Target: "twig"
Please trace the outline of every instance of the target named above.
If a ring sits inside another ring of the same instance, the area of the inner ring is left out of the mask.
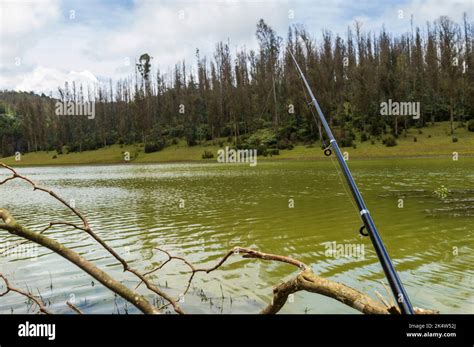
[[[6,290],[2,293],[0,293],[0,297],[2,297],[10,292],[15,292],[30,299],[31,300],[38,306],[40,312],[46,314],[52,314],[52,312],[46,308],[43,300],[39,298],[38,298],[30,293],[22,290],[18,288],[11,286],[8,280],[4,275],[0,273],[0,277],[4,281],[6,288]]]
[[[83,312],[75,305],[69,301],[67,301],[66,304],[74,311],[79,314],[83,314]]]

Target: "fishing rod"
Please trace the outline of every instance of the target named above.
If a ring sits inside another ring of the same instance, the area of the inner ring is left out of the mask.
[[[335,138],[317,101],[300,67],[291,51],[288,50],[305,85],[311,98],[311,103],[316,109],[322,124],[329,139],[329,145],[323,150],[326,157],[332,154],[331,148],[335,153],[339,164],[358,208],[363,225],[360,230],[360,233],[365,236],[369,235],[385,274],[388,280],[393,293],[400,309],[403,314],[415,314],[407,294],[399,277],[371,216],[346,162]],[[365,228],[367,233],[362,232]]]

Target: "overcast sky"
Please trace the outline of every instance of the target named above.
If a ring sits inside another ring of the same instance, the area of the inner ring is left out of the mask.
[[[285,39],[289,25],[299,23],[305,25],[309,32],[317,38],[323,28],[344,36],[348,26],[354,24],[355,20],[362,22],[364,30],[378,32],[384,24],[388,31],[397,33],[406,32],[410,29],[410,16],[413,15],[415,25],[425,26],[426,21],[432,21],[444,14],[461,24],[463,11],[473,20],[473,0],[405,0],[401,1],[311,0],[273,1],[203,0],[199,1],[125,0],[114,1],[110,0],[39,0],[35,1],[9,0],[0,0],[0,89],[31,90],[48,94],[66,81],[94,82],[125,77],[133,73],[135,59],[147,51],[153,58],[152,65],[166,72],[174,63],[184,60],[190,65],[195,66],[195,51],[198,47],[203,55],[210,55],[219,40],[229,40],[232,52],[241,47],[256,48],[255,31],[257,22],[261,17]]]

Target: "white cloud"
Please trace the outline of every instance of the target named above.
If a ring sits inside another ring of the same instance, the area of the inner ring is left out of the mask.
[[[364,21],[364,30],[370,30],[374,32],[380,31],[383,24],[388,31],[402,33],[411,31],[411,18],[413,15],[413,27],[425,28],[427,21],[432,22],[436,20],[441,16],[446,16],[460,24],[462,23],[463,13],[466,12],[472,21],[474,1],[470,0],[413,0],[404,4],[388,3],[381,15],[377,17],[367,17]]]
[[[43,0],[39,1],[11,0],[1,0],[0,15],[2,23],[1,27],[2,35],[22,34],[29,33],[36,30],[53,21],[57,20],[60,14],[59,0]]]
[[[274,26],[286,28],[289,24],[288,13],[282,6],[280,2],[262,2],[248,3],[205,1],[207,2],[184,2],[168,3],[145,1],[139,1],[133,15],[134,20],[129,26],[117,28],[118,30],[107,33],[103,42],[96,41],[90,49],[96,52],[100,52],[103,58],[119,59],[127,56],[133,58],[139,57],[143,52],[149,52],[164,68],[185,58],[189,63],[194,62],[195,49],[199,48],[203,54],[212,52],[217,42],[229,40],[232,48],[245,45],[255,47],[255,27],[259,18],[264,18]]]
[[[71,85],[74,80],[78,89],[81,83],[85,89],[87,86],[92,87],[99,82],[97,79],[91,72],[86,70],[78,72],[74,71],[65,72],[52,68],[40,67],[35,68],[31,73],[25,74],[21,76],[21,81],[16,85],[15,90],[24,91],[34,91],[40,93],[44,93],[48,95],[52,92],[54,96],[59,87],[64,87],[66,81]]]
[[[195,51],[198,47],[202,56],[212,57],[216,42],[229,40],[232,54],[237,49],[245,45],[247,49],[257,48],[255,33],[257,21],[262,18],[282,36],[286,37],[288,26],[294,23],[303,23],[311,34],[318,38],[323,28],[344,36],[348,25],[353,25],[355,18],[364,21],[362,29],[378,32],[384,23],[388,31],[405,32],[410,31],[410,14],[414,15],[415,25],[424,26],[426,21],[436,19],[442,15],[447,15],[460,22],[463,12],[467,11],[472,20],[472,0],[417,0],[394,2],[361,1],[356,4],[340,0],[329,3],[323,0],[301,1],[296,0],[282,1],[160,1],[136,0],[132,6],[121,7],[109,2],[94,4],[73,3],[76,10],[76,20],[67,20],[60,14],[68,12],[71,2],[55,0],[26,1],[0,0],[1,19],[0,44],[0,88],[32,89],[40,91],[53,90],[76,74],[70,71],[89,71],[95,79],[104,80],[125,77],[134,73],[134,62],[145,51],[153,57],[152,65],[166,72],[175,63],[184,60],[190,65],[195,65]],[[21,66],[14,65],[15,57],[21,57]],[[398,19],[399,9],[404,11],[404,19]],[[288,18],[290,9],[295,18]]]
[[[0,51],[1,66],[7,63],[12,64],[15,57],[21,57],[23,52],[35,43],[36,34],[43,28],[58,20],[60,13],[60,4],[59,0],[28,1],[22,0],[17,1],[11,0],[2,0],[0,3]]]

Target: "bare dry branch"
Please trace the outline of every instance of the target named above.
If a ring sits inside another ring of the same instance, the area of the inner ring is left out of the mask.
[[[0,277],[4,281],[6,288],[6,290],[2,293],[0,293],[0,297],[2,297],[10,292],[15,292],[21,295],[26,297],[31,300],[37,305],[40,312],[46,314],[52,314],[52,312],[46,308],[45,304],[42,299],[38,298],[30,293],[15,287],[11,286],[8,280],[4,275],[0,273]]]
[[[152,283],[148,281],[144,275],[137,270],[130,267],[128,263],[111,247],[105,242],[95,233],[93,231],[86,217],[78,210],[61,197],[51,190],[40,186],[25,176],[18,174],[16,170],[9,166],[1,162],[0,161],[0,166],[3,167],[12,172],[12,177],[9,179],[18,178],[25,181],[33,187],[33,190],[39,190],[47,193],[69,209],[82,221],[83,227],[80,227],[75,224],[66,222],[60,222],[50,223],[49,226],[42,230],[42,233],[54,225],[68,225],[84,231],[89,235],[114,257],[118,261],[122,264],[124,271],[127,271],[133,274],[140,279],[141,283],[145,283],[148,289],[169,302],[177,313],[184,313],[176,301],[170,296]],[[12,232],[13,230],[7,226],[11,223],[4,219],[5,224],[4,229]],[[4,183],[9,180],[4,180],[0,185]]]
[[[18,224],[8,211],[4,209],[0,209],[0,217],[6,224],[0,224],[0,228],[8,231],[12,234],[34,242],[51,250],[71,262],[90,275],[105,286],[130,302],[145,313],[159,313],[159,311],[144,298],[131,290],[113,278],[80,255],[56,241],[42,234],[34,232]]]
[[[390,308],[391,307],[383,296],[376,290],[375,289],[375,293],[376,295],[379,299],[385,306],[386,308]]]
[[[69,301],[67,301],[66,304],[74,311],[79,314],[83,314],[83,312],[75,305]]]

